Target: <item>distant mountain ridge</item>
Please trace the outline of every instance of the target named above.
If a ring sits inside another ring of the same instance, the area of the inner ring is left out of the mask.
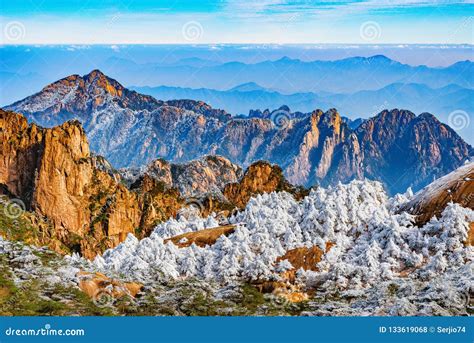
[[[321,107],[334,107],[339,103],[339,108],[349,115],[353,116],[371,112],[385,104],[389,107],[399,104],[403,107],[416,108],[417,111],[430,111],[442,114],[452,110],[462,108],[469,112],[474,106],[470,101],[474,93],[474,89],[465,88],[452,84],[439,88],[431,88],[423,84],[413,83],[394,83],[372,91],[362,91],[345,94],[334,94],[325,92],[318,94],[309,92],[301,93],[283,94],[274,90],[267,89],[255,83],[249,82],[227,90],[219,90],[204,88],[190,88],[166,86],[159,86],[129,87],[137,92],[150,95],[162,100],[175,99],[181,99],[202,100],[219,108],[226,108],[231,114],[247,114],[249,109],[260,108],[274,108],[284,104],[293,109],[300,111],[311,111],[317,103],[325,105]],[[448,98],[451,94],[452,98]]]
[[[6,108],[25,114],[28,119],[44,126],[52,126],[70,119],[77,119],[82,122],[91,143],[91,149],[97,153],[106,156],[116,167],[140,166],[160,157],[172,162],[185,162],[207,155],[222,155],[233,163],[246,167],[255,161],[264,160],[280,165],[290,183],[308,186],[320,183],[324,185],[366,177],[382,181],[392,193],[405,191],[407,187],[421,188],[434,178],[445,174],[461,165],[473,152],[472,148],[459,137],[456,132],[427,113],[417,116],[410,111],[400,110],[384,111],[353,129],[334,108],[328,111],[315,110],[309,113],[291,113],[288,107],[282,107],[277,111],[255,112],[251,118],[234,118],[223,110],[215,109],[203,102],[187,100],[162,101],[127,89],[97,70],[83,76],[73,75],[47,86],[40,92],[11,105]]]
[[[474,63],[470,61],[461,61],[444,68],[429,67],[422,65],[416,66],[400,63],[382,55],[376,55],[369,57],[351,57],[344,59],[329,61],[316,60],[312,61],[305,61],[285,57],[275,60],[268,60],[252,64],[240,62],[228,62],[215,65],[203,64],[197,65],[193,64],[167,65],[160,64],[146,65],[137,64],[130,61],[126,63],[115,61],[105,66],[104,70],[110,75],[118,75],[130,85],[141,86],[149,85],[151,80],[155,80],[154,84],[163,84],[171,87],[202,88],[221,90],[227,90],[242,84],[253,82],[267,89],[272,89],[285,93],[325,92],[336,93],[352,93],[364,90],[376,90],[394,83],[420,83],[432,88],[438,88],[453,84],[466,88],[474,88]]]
[[[255,83],[246,83],[224,91],[202,88],[197,89],[165,86],[151,87],[132,87],[131,89],[141,93],[151,95],[158,99],[167,100],[181,98],[204,101],[216,108],[224,108],[234,115],[244,115],[253,109],[270,109],[285,105],[294,110],[304,112],[310,112],[315,108],[336,108],[346,116],[353,118],[364,116],[373,116],[385,108],[408,108],[416,113],[428,112],[433,113],[442,121],[446,123],[449,121],[449,114],[461,109],[468,114],[474,113],[474,89],[466,88],[453,84],[433,89],[423,84],[409,83],[394,83],[379,89],[345,94],[336,94],[326,93],[318,94],[309,92],[289,94],[283,94],[273,90],[266,89]],[[459,129],[459,134],[470,143],[474,142],[474,133],[467,127]]]

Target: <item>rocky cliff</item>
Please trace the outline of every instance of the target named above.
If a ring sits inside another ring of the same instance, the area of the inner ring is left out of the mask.
[[[448,173],[462,165],[474,151],[471,147],[459,137],[453,129],[437,120],[433,115],[426,113],[416,116],[411,111],[399,110],[385,111],[365,122],[355,131],[364,156],[363,163],[364,175],[370,178],[379,180],[385,183],[390,190],[403,190],[411,187],[415,190],[420,189],[435,179]]]
[[[279,165],[290,182],[307,186],[317,184],[328,185],[366,177],[383,182],[390,193],[403,192],[409,187],[420,189],[434,179],[454,170],[473,154],[473,150],[457,133],[428,113],[417,116],[410,111],[400,110],[384,111],[352,128],[335,109],[327,111],[316,110],[310,113],[292,113],[288,107],[284,106],[275,111],[253,111],[249,118],[233,118],[223,110],[217,110],[200,101],[178,100],[164,102],[126,89],[117,82],[96,70],[82,77],[74,75],[51,84],[38,93],[7,107],[25,114],[27,118],[39,124],[49,126],[59,124],[66,120],[79,119],[83,124],[94,152],[103,155],[116,167],[138,167],[160,158],[176,163],[183,163],[208,155],[220,155],[245,168],[259,160],[266,160]]]
[[[209,155],[186,163],[171,163],[163,159],[158,159],[153,161],[143,168],[124,168],[119,171],[123,177],[128,183],[132,184],[139,178],[145,175],[164,183],[168,187],[178,189],[184,197],[201,197],[207,194],[213,194],[220,195],[226,184],[236,182],[242,177],[243,173],[242,168],[232,163],[227,159],[221,156],[213,156]]]
[[[467,208],[474,209],[474,162],[469,162],[454,171],[430,184],[415,195],[412,200],[403,206],[400,210],[409,212],[416,215],[416,221],[419,225],[423,225],[435,216],[439,218],[443,211],[450,202],[458,203],[462,206]],[[474,225],[471,225],[471,237],[474,238]]]
[[[133,189],[142,184],[151,182],[160,183],[164,188],[178,190],[185,200],[185,205],[198,205],[201,215],[206,216],[213,212],[222,213],[226,216],[236,209],[245,207],[250,198],[259,194],[270,193],[276,191],[286,191],[298,199],[308,194],[308,190],[299,186],[294,186],[284,178],[282,169],[277,165],[273,165],[265,161],[259,161],[252,164],[243,172],[241,168],[221,156],[205,156],[204,158],[181,164],[173,164],[161,159],[153,161],[146,168],[136,169],[131,168],[119,170],[124,180]]]
[[[223,191],[225,198],[234,205],[240,209],[244,208],[250,199],[258,194],[269,193],[276,191],[285,191],[294,195],[297,200],[308,194],[308,191],[301,187],[296,187],[292,185],[286,180],[280,167],[276,165],[272,165],[267,162],[260,161],[251,165],[245,172],[242,178],[237,182],[227,184]]]
[[[87,257],[91,257],[107,248],[115,246],[124,239],[128,233],[134,233],[139,236],[144,234],[158,222],[176,214],[182,203],[179,192],[167,189],[155,181],[143,184],[131,191],[121,183],[119,175],[108,169],[102,158],[91,156],[85,132],[77,121],[68,121],[60,126],[49,129],[44,129],[33,124],[29,125],[24,117],[16,113],[0,110],[1,155],[0,160],[0,182],[3,193],[20,200],[25,204],[26,208],[47,219],[54,228],[54,236],[72,251],[80,252]]]

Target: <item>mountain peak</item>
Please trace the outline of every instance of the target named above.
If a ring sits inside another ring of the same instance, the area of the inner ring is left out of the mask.
[[[472,68],[472,67],[474,64],[474,62],[468,59],[460,61],[454,63],[447,67],[448,68],[468,68],[466,67]]]
[[[284,56],[274,62],[298,62],[301,60],[297,59],[293,59],[287,56]]]
[[[281,111],[290,112],[290,108],[286,105],[284,105],[280,106],[277,110],[277,111]]]
[[[386,109],[382,111],[374,117],[370,119],[386,121],[387,120],[393,122],[406,121],[410,121],[416,117],[416,115],[412,112],[407,110],[395,108],[391,110]]]
[[[230,89],[229,90],[229,91],[248,92],[262,90],[266,90],[265,88],[254,82],[248,82],[236,86]]]
[[[88,79],[100,77],[107,77],[103,72],[98,69],[94,69],[89,73],[83,76],[84,79]]]
[[[433,114],[426,112],[422,113],[418,116],[419,119],[423,119],[423,120],[439,122],[439,121]]]
[[[132,109],[145,109],[149,110],[163,103],[150,96],[142,95],[128,90],[117,81],[105,75],[102,71],[96,69],[82,76],[74,74],[52,83],[44,87],[40,92],[5,107],[13,110],[17,108],[21,108],[23,113],[39,113],[48,112],[50,115],[37,114],[33,120],[42,126],[49,127],[60,124],[71,119],[78,119],[85,122],[89,116],[90,109],[109,107],[112,104],[117,107]],[[116,112],[116,107],[110,110]]]
[[[380,54],[376,55],[374,55],[367,58],[369,60],[383,61],[388,62],[392,62],[393,60],[384,55]]]
[[[339,119],[343,120],[342,119],[337,109],[333,108],[328,109],[323,115],[323,117],[327,117],[330,120]]]
[[[122,97],[124,87],[117,81],[108,77],[104,73],[97,69],[96,69],[85,75],[84,74],[83,79],[86,83],[102,89],[107,93],[114,96]]]

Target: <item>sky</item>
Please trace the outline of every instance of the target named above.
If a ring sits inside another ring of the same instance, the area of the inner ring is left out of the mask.
[[[454,1],[386,0],[331,1],[241,0],[225,1],[191,0],[0,0],[1,44],[204,44],[227,43],[321,43],[354,44],[414,44],[418,43],[445,44],[473,44],[474,4],[472,0]]]

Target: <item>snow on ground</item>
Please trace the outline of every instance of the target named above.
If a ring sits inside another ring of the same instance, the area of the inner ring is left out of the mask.
[[[335,316],[353,316],[380,315],[403,316],[414,315],[437,316],[464,315],[472,314],[472,304],[470,304],[470,295],[472,291],[472,281],[473,268],[472,264],[468,264],[458,269],[447,271],[427,281],[414,278],[397,278],[392,280],[382,281],[371,287],[361,290],[349,290],[338,292],[330,289],[318,288],[315,296],[309,303],[305,311],[300,315]]]
[[[8,266],[13,275],[14,282],[18,285],[26,281],[33,279],[39,279],[52,285],[57,284],[67,285],[71,287],[77,284],[76,279],[76,275],[79,270],[68,263],[57,254],[52,252],[45,247],[28,246],[20,242],[12,242],[7,240],[0,236],[0,256],[5,258]],[[51,265],[44,264],[41,257],[51,259]]]
[[[395,281],[405,283],[438,280],[441,288],[446,280],[455,276],[463,279],[456,281],[456,294],[470,291],[461,288],[472,284],[472,272],[474,256],[474,248],[465,246],[470,222],[474,222],[474,211],[463,208],[456,204],[449,204],[440,218],[434,218],[421,228],[412,225],[413,217],[406,213],[396,214],[396,210],[413,196],[411,192],[389,199],[380,183],[369,181],[354,181],[348,184],[314,190],[300,202],[295,201],[291,195],[283,192],[260,195],[250,200],[245,209],[229,220],[238,226],[232,235],[220,237],[214,245],[203,248],[193,245],[187,248],[178,248],[171,242],[164,243],[164,239],[187,232],[218,226],[215,218],[172,219],[156,227],[151,236],[140,241],[130,234],[121,245],[107,251],[93,261],[86,263],[77,256],[71,256],[70,261],[112,274],[119,274],[131,279],[147,283],[166,277],[176,279],[182,279],[192,277],[226,283],[237,280],[278,279],[277,271],[291,267],[286,263],[275,265],[276,258],[293,248],[316,245],[324,249],[327,242],[336,243],[318,264],[320,272],[298,271],[299,280],[313,287],[351,292],[375,289],[387,282]],[[403,313],[403,303],[392,305],[398,308],[397,312]],[[423,296],[431,296],[429,290],[423,289]],[[420,294],[421,290],[412,290],[415,294]]]

